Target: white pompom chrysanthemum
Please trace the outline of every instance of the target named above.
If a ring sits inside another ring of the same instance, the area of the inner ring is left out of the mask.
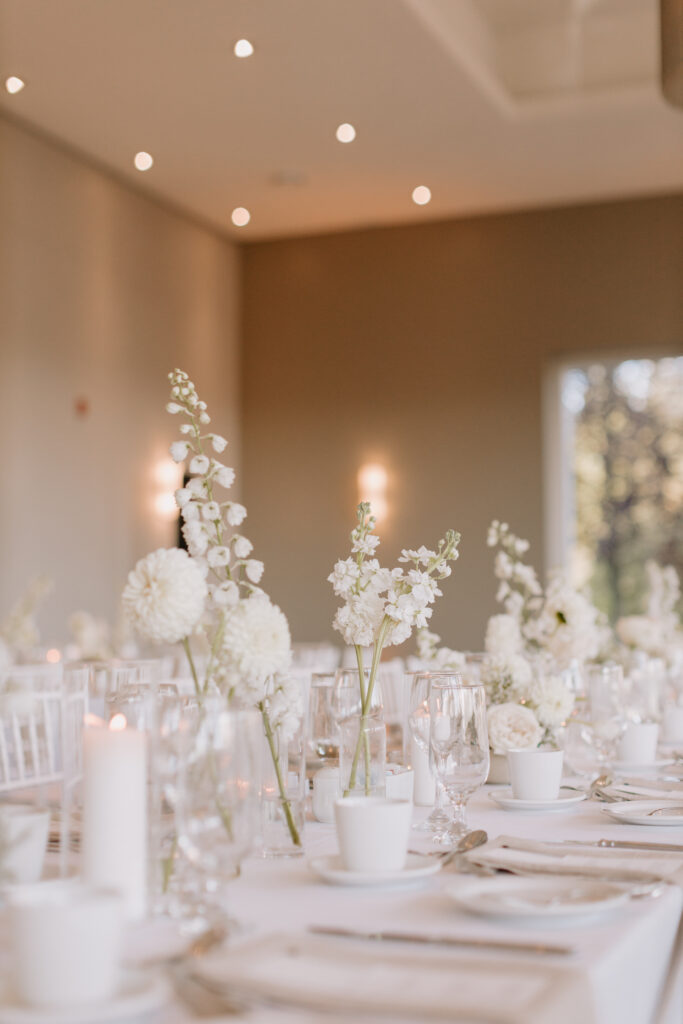
[[[249,598],[243,598],[227,610],[224,625],[221,663],[229,689],[240,699],[251,705],[264,699],[266,683],[270,676],[288,671],[291,660],[291,642],[288,622],[282,611],[270,601],[266,595],[254,595]]]
[[[130,573],[122,598],[124,614],[138,633],[153,642],[171,644],[182,640],[193,632],[202,617],[207,593],[207,583],[202,569],[183,549],[159,549],[142,558]]]

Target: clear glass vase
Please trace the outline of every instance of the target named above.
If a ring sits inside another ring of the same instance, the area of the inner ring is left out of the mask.
[[[300,711],[288,719],[286,726],[277,727],[276,718],[270,716],[268,699],[262,712],[263,733],[261,763],[261,853],[263,857],[296,856],[303,854],[306,788],[306,736],[305,685],[300,680],[301,692]]]
[[[340,723],[340,775],[342,792],[346,795],[385,795],[386,729],[382,713],[378,711],[365,716],[355,715],[349,717]]]

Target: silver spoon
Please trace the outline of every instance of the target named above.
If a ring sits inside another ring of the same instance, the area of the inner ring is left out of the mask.
[[[474,830],[461,838],[457,846],[452,850],[447,852],[440,863],[444,867],[454,861],[456,857],[460,857],[467,852],[487,842],[489,837],[484,830]]]

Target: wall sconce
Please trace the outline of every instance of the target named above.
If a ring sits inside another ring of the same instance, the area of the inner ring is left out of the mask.
[[[386,494],[388,479],[387,469],[383,465],[376,463],[366,463],[359,468],[358,475],[358,493],[359,501],[365,501],[370,502],[373,514],[379,523],[387,517],[388,505]]]
[[[157,518],[166,522],[174,522],[179,514],[175,499],[175,491],[182,486],[183,474],[183,465],[176,464],[170,457],[161,459],[155,463],[152,475],[154,483],[154,492],[152,496],[152,507]]]

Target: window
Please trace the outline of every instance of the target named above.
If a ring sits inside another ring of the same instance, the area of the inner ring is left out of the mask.
[[[547,507],[551,529],[550,562],[567,564],[574,584],[590,587],[596,604],[612,618],[642,612],[646,560],[653,559],[663,565],[673,565],[683,575],[683,356],[657,359],[628,359],[617,362],[588,362],[561,368],[554,381],[555,422],[551,426],[554,456],[546,457],[546,475],[551,478]]]

